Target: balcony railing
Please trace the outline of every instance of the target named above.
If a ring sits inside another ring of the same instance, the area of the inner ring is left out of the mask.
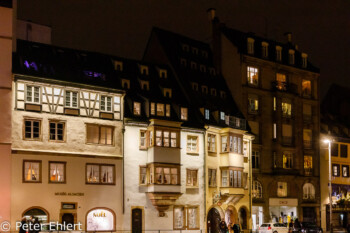
[[[293,144],[293,137],[287,136],[282,136],[282,144],[288,146],[294,145]]]
[[[303,143],[305,149],[311,149],[312,147],[312,141],[310,140],[304,140]]]
[[[225,124],[233,128],[241,129],[245,130],[246,128],[246,121],[247,120],[243,119],[237,117],[231,116],[225,116]]]

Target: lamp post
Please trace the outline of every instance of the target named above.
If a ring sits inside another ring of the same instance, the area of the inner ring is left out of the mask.
[[[331,180],[332,176],[331,169],[331,140],[329,139],[324,140],[325,143],[328,143],[328,155],[329,163],[328,161],[329,169],[329,178],[328,182],[329,200],[329,208],[330,226],[330,231],[331,233],[333,232],[332,223],[332,191]]]

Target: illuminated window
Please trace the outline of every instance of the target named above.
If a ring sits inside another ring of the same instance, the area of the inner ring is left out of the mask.
[[[293,154],[290,152],[284,152],[283,155],[283,168],[285,169],[289,169],[293,168]]]
[[[307,68],[307,59],[308,55],[306,53],[302,53],[302,66],[303,68]]]
[[[258,84],[258,69],[254,67],[248,66],[247,69],[247,77],[248,81],[247,79],[249,85],[252,85],[257,86]]]
[[[220,112],[220,120],[225,120],[225,112]]]
[[[248,95],[248,112],[251,114],[257,114],[259,110],[259,97],[256,95]]]
[[[336,177],[340,176],[340,170],[339,172],[340,168],[340,165],[338,164],[332,164],[332,173],[334,177]]]
[[[315,189],[313,185],[314,184],[309,183],[305,183],[303,186],[303,199],[315,199]]]
[[[198,153],[198,136],[188,135],[187,138],[187,153]]]
[[[342,176],[345,177],[349,177],[349,165],[342,165]]]
[[[228,152],[228,136],[221,136],[221,151],[222,153],[227,152]]]
[[[156,130],[155,134],[156,136],[156,146],[162,147],[160,146],[169,147],[178,147],[178,132],[175,132],[167,130]],[[150,139],[152,136],[153,135],[150,135]],[[151,130],[150,132],[152,132]]]
[[[276,97],[273,97],[273,110],[276,111],[277,107],[277,102]]]
[[[282,47],[280,46],[276,46],[276,61],[281,61],[282,59]]]
[[[65,131],[65,123],[63,122],[50,121],[49,123],[50,131],[50,141],[64,141]]]
[[[263,191],[261,183],[258,181],[254,181],[252,185],[252,197],[256,199],[258,199],[262,198]]]
[[[157,103],[157,116],[164,116],[164,104]]]
[[[255,169],[259,169],[260,167],[260,151],[254,150],[252,152],[252,168]]]
[[[277,196],[280,197],[286,197],[287,195],[287,182],[277,182]]]
[[[199,230],[200,226],[199,225],[199,207],[197,206],[189,206],[191,207],[187,207],[187,229],[190,230]]]
[[[41,161],[30,161],[24,160],[23,163],[23,182],[27,182],[40,183],[41,181]]]
[[[287,88],[287,79],[285,74],[277,73],[276,76],[276,85],[277,89],[282,90],[286,90]]]
[[[216,152],[216,135],[212,134],[208,134],[208,151],[211,152]]]
[[[36,140],[40,140],[41,134],[41,120],[27,119],[25,119],[24,122],[24,137],[25,139]]]
[[[65,92],[65,107],[77,108],[78,106],[78,92],[66,91]]]
[[[242,180],[243,176],[242,175],[242,170],[237,170],[232,168],[230,169],[222,169],[221,172],[221,183],[222,187],[228,187],[241,188],[243,183]]]
[[[216,181],[216,169],[208,169],[208,183],[209,187],[215,187],[217,186]]]
[[[265,58],[269,57],[268,56],[268,46],[269,44],[265,42],[262,42],[262,56]]]
[[[169,167],[156,167],[155,170],[155,182],[158,184],[166,184],[177,185],[178,183],[178,170],[180,170],[176,167],[177,168]]]
[[[275,123],[273,123],[273,139],[276,139],[277,137],[277,124]]]
[[[40,87],[36,86],[32,86],[28,85],[26,87],[26,101],[27,103],[31,103],[40,104]]]
[[[171,132],[171,147],[177,147],[177,143],[178,133],[174,132]]]
[[[133,105],[133,114],[139,116],[141,115],[141,103],[137,102],[134,102]]]
[[[140,174],[140,178],[139,183],[141,185],[146,185],[147,183],[147,168],[144,166],[140,166],[140,172],[139,170]]]
[[[311,97],[311,81],[309,80],[304,80],[303,78],[302,83],[302,93],[303,97]]]
[[[147,142],[146,144],[147,136],[147,131],[145,130],[140,130],[140,146],[139,144],[140,149],[146,149],[147,147]]]
[[[114,131],[113,127],[108,126],[96,125],[92,124],[88,124],[86,125],[87,133],[87,137],[86,142],[89,143],[105,145],[113,145],[113,139],[114,141],[113,132]]]
[[[163,146],[165,147],[169,147],[170,145],[170,132],[168,131],[163,131]]]
[[[166,117],[170,117],[171,113],[171,109],[170,104],[166,104]]]
[[[101,96],[100,109],[102,111],[108,112],[112,112],[112,98],[107,96]]]
[[[305,175],[310,176],[312,175],[313,162],[312,161],[312,156],[306,155],[304,157],[304,169]]]
[[[206,120],[209,120],[210,116],[210,114],[209,109],[205,109],[204,112],[205,114],[204,115]]]
[[[163,134],[161,130],[157,130],[156,133],[156,146],[162,146],[162,143],[163,139],[162,141]]]
[[[187,120],[188,118],[188,109],[186,108],[181,107],[181,120]]]
[[[295,51],[290,49],[288,54],[289,62],[290,65],[294,65],[295,61]]]
[[[99,164],[86,164],[86,183],[91,184],[104,184],[111,185],[115,184],[114,178],[115,176],[115,166],[113,165]]]
[[[150,107],[151,108],[150,113],[151,115],[155,115],[155,103],[151,102]]]
[[[250,54],[254,54],[254,39],[252,38],[247,38],[247,53]]]
[[[282,100],[282,116],[285,117],[291,117],[292,113],[292,105],[289,100]]]
[[[65,183],[66,181],[66,162],[49,162],[50,175],[49,182],[52,183]]]
[[[194,186],[194,187],[198,186],[197,178],[198,170],[196,169],[197,170],[190,169],[186,169],[186,186]]]

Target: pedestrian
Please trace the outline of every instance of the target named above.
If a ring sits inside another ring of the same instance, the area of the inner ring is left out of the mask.
[[[33,233],[39,233],[41,231],[41,227],[38,217],[35,217],[33,224]]]
[[[27,220],[26,217],[23,217],[21,221],[20,230],[19,228],[19,233],[26,233],[25,224],[27,224]]]
[[[239,229],[238,224],[233,224],[233,232],[235,233],[239,233]]]
[[[226,223],[225,222],[223,218],[219,225],[220,231],[222,233],[227,233],[228,228],[227,227]]]
[[[28,231],[26,232],[31,233],[35,233],[34,230],[34,216],[30,216],[29,220],[28,221]]]

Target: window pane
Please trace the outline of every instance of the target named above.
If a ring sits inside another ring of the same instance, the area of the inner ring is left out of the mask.
[[[184,207],[174,207],[174,228],[176,229],[180,229],[184,228]]]
[[[189,207],[188,210],[188,227],[191,229],[199,228],[198,223],[198,208],[196,207]]]
[[[65,165],[62,163],[50,163],[50,181],[53,182],[64,182],[65,180],[64,173],[65,175],[64,169]]]
[[[97,143],[95,144],[99,143],[99,127],[96,125],[89,125],[91,124],[87,125],[87,142],[90,143]]]
[[[31,181],[35,182],[40,181],[40,163],[38,162],[25,162],[24,165],[24,177],[25,181]]]
[[[99,183],[100,181],[100,172],[99,165],[87,165],[87,182],[90,183]]]
[[[104,183],[114,183],[114,166],[106,166],[102,165],[101,168],[101,182]]]

